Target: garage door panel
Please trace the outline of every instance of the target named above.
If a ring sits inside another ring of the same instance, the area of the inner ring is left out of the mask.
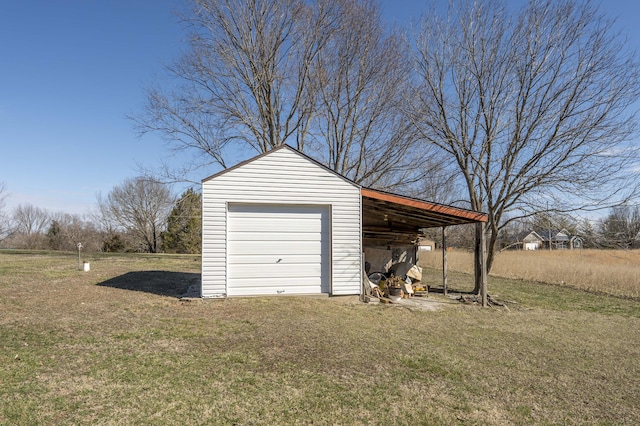
[[[266,229],[264,227],[264,221],[260,220],[256,220],[254,216],[242,218],[234,218],[234,223],[230,225],[229,229],[233,232],[253,233],[260,232],[280,232],[276,230],[285,227],[288,232],[321,232],[321,227],[319,223],[320,215],[313,215],[306,217],[296,218],[294,217],[278,218],[270,216],[264,216],[264,219],[274,226]]]
[[[311,280],[316,280],[319,284],[321,273],[321,264],[315,265],[305,265],[303,269],[296,267],[282,267],[278,265],[262,265],[258,268],[251,268],[236,266],[237,269],[231,271],[232,275],[237,279],[253,279],[255,278],[261,280],[267,279],[290,278],[297,278]]]
[[[289,217],[297,215],[300,213],[300,207],[318,207],[314,206],[297,204],[286,204],[248,203],[231,203],[230,207],[235,209],[234,213],[236,217],[244,217],[258,214],[262,216],[285,217]],[[318,211],[307,210],[311,213],[317,213]]]
[[[319,242],[321,237],[321,233],[319,229],[317,232],[301,232],[288,230],[288,232],[280,232],[282,231],[272,232],[267,231],[259,233],[255,232],[250,233],[248,232],[239,232],[233,233],[229,240],[232,241],[242,241],[259,242],[258,239],[269,242],[310,241]]]
[[[321,244],[317,242],[300,242],[297,244],[280,244],[276,246],[275,242],[259,241],[255,242],[247,241],[231,241],[229,244],[229,256],[253,257],[268,254],[281,258],[294,255],[319,255],[321,248]]]
[[[285,277],[279,278],[276,285],[272,286],[264,286],[265,280],[259,277],[257,278],[248,278],[238,282],[234,287],[234,289],[255,287],[256,288],[262,287],[267,291],[275,294],[277,289],[297,287],[316,287],[315,293],[317,293],[318,280],[305,279],[301,279],[298,277]],[[273,287],[273,289],[269,289],[269,287]]]
[[[232,266],[237,265],[257,265],[255,266],[280,264],[284,265],[299,264],[321,264],[322,258],[320,254],[312,254],[308,255],[299,253],[294,253],[283,257],[281,256],[276,256],[269,254],[265,255],[245,256],[233,256],[229,261],[228,265]]]
[[[329,292],[330,284],[330,208],[325,206],[236,205],[230,204],[228,220],[229,224],[227,239],[227,262],[228,266],[227,287],[227,295],[278,294],[303,294]]]
[[[253,285],[243,285],[234,287],[233,296],[245,296],[264,295],[313,294],[317,294],[317,283],[305,283],[296,279],[291,281],[282,280],[278,286],[264,286],[262,282],[253,283]]]
[[[323,213],[310,211],[308,212],[304,212],[304,216],[300,216],[300,212],[282,214],[275,212],[260,212],[259,210],[254,212],[236,212],[239,214],[234,214],[234,218],[238,221],[235,223],[242,223],[242,221],[250,221],[257,216],[263,217],[273,221],[284,221],[294,219],[297,221],[305,221],[312,222],[316,218],[320,217]]]

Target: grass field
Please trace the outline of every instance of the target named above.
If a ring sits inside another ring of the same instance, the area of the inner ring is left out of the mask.
[[[533,281],[566,286],[594,292],[632,298],[640,300],[640,250],[560,250],[550,251],[546,250],[528,251],[515,250],[499,253],[490,274],[495,277]],[[448,252],[448,270],[469,273],[473,272],[473,253],[461,250]],[[420,264],[433,269],[442,269],[442,252],[435,251],[421,254]]]
[[[0,424],[238,424],[640,424],[640,301],[593,294],[565,287],[491,277],[491,293],[509,301],[509,309],[463,305],[437,294],[429,297],[442,301],[440,311],[412,310],[397,306],[360,304],[353,298],[242,298],[223,301],[202,300],[182,301],[175,297],[199,280],[200,258],[188,256],[94,256],[89,272],[79,272],[74,254],[0,253]],[[450,287],[463,290],[472,285],[469,274],[451,272]],[[438,270],[427,270],[428,280],[437,279]]]

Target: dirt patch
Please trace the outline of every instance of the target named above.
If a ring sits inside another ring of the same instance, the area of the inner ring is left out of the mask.
[[[412,309],[424,311],[438,311],[446,308],[450,308],[459,304],[450,300],[438,297],[413,297],[411,298],[401,299],[398,303],[402,306]]]

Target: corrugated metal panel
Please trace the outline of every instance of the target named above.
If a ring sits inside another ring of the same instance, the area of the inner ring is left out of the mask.
[[[202,297],[223,297],[227,295],[227,280],[229,273],[226,263],[227,255],[227,204],[246,204],[270,206],[281,205],[330,206],[330,252],[329,256],[331,294],[338,295],[359,294],[361,284],[361,247],[360,220],[361,204],[360,189],[334,173],[322,167],[292,149],[277,150],[257,158],[227,172],[203,181],[203,226]],[[307,292],[307,286],[295,283],[291,279],[285,292]],[[303,224],[299,221],[294,226],[302,232]],[[256,232],[259,226],[245,224]],[[251,245],[251,237],[246,237]],[[246,258],[241,262],[251,262]]]
[[[330,206],[273,205],[255,204],[230,204],[228,209],[227,258],[228,275],[227,282],[227,292],[228,296],[287,294],[313,294],[330,293]]]

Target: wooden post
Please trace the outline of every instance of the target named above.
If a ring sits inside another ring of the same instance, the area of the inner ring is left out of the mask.
[[[486,248],[486,239],[485,235],[486,227],[486,223],[482,221],[481,226],[481,243],[480,241],[481,249],[481,290],[482,306],[487,308],[488,304],[488,293],[487,286],[488,288],[487,277],[487,268],[486,261],[487,257]]]
[[[481,286],[482,280],[481,275],[482,265],[481,257],[482,259],[481,250],[482,230],[481,223],[476,223],[475,226],[474,256],[474,288],[473,293],[478,296],[482,295],[481,294]]]
[[[442,226],[442,236],[443,270],[443,291],[444,295],[448,295],[448,270],[447,257],[446,236],[445,231],[446,227]]]

